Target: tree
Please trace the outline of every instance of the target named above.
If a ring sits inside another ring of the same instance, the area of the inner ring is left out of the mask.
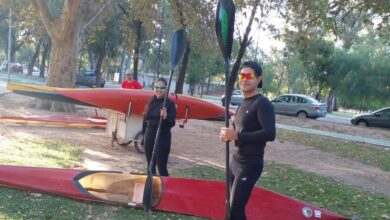
[[[35,10],[39,13],[39,17],[44,25],[51,39],[52,47],[48,74],[47,85],[57,87],[73,87],[75,83],[75,74],[78,64],[77,60],[82,44],[88,36],[88,34],[99,21],[103,18],[103,14],[111,3],[110,0],[103,1],[97,0],[82,0],[76,1],[64,0],[62,9],[58,15],[54,14],[50,9],[47,1],[41,0],[32,0],[31,3]]]
[[[96,64],[93,68],[96,73],[96,82],[95,87],[101,87],[102,83],[101,84],[102,69],[103,61],[106,56],[113,57],[117,56],[118,49],[122,43],[124,37],[122,32],[119,27],[120,27],[120,22],[117,21],[123,18],[123,13],[117,13],[109,19],[106,19],[106,21],[98,25],[95,31],[89,36],[88,43],[88,51],[94,53],[90,55],[95,55],[97,59]]]
[[[157,9],[158,7],[158,0],[146,0],[144,1],[139,1],[125,2],[119,5],[122,11],[127,15],[127,19],[124,23],[123,28],[125,29],[124,33],[128,35],[128,40],[127,45],[129,45],[129,50],[132,55],[133,59],[133,76],[136,80],[138,77],[138,63],[140,59],[140,52],[142,49],[142,42],[146,41],[147,35],[151,35],[154,29],[154,25],[160,21],[158,17]]]
[[[214,12],[213,7],[215,2],[207,2],[200,0],[193,1],[189,1],[169,0],[172,7],[177,29],[182,28],[188,31],[187,38],[186,47],[180,67],[179,73],[176,85],[175,92],[180,94],[183,93],[183,87],[185,79],[186,73],[190,60],[190,56],[192,48],[192,43],[195,33],[197,38],[203,39],[205,47],[210,45],[210,39],[213,39],[212,34],[214,33],[209,30],[213,30]],[[190,80],[192,82],[196,81]]]

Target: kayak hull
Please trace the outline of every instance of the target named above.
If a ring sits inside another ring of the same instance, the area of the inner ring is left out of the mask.
[[[134,206],[142,206],[143,187],[146,180],[146,175],[137,175],[106,171],[86,171],[69,169],[45,168],[0,165],[0,186],[49,193],[61,196],[77,199]],[[172,212],[215,219],[224,219],[225,211],[225,182],[194,179],[163,177],[153,177],[153,194],[152,205],[154,210]],[[246,209],[248,219],[267,219],[271,220],[288,219],[332,219],[337,220],[346,218],[326,210],[259,187],[255,187]]]

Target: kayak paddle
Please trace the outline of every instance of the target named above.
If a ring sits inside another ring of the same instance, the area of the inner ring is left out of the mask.
[[[235,6],[233,0],[219,0],[217,4],[216,17],[215,25],[216,33],[220,49],[222,53],[224,59],[225,75],[225,115],[225,126],[229,128],[229,110],[230,98],[228,97],[229,91],[228,81],[229,73],[229,66],[231,53],[232,49],[235,15]],[[230,143],[226,141],[226,202],[226,219],[230,220],[230,184],[229,153]]]
[[[164,97],[163,104],[163,108],[165,108],[167,100],[174,71],[174,69],[181,60],[183,56],[185,50],[186,40],[186,32],[183,28],[175,32],[173,36],[171,50],[171,69],[168,83]],[[163,117],[160,117],[155,139],[151,160],[148,168],[143,197],[143,205],[146,212],[150,211],[152,199],[153,191],[153,177],[152,168],[154,165],[154,159],[160,136]]]

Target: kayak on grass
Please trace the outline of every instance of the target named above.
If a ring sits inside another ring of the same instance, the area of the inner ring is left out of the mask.
[[[103,171],[87,171],[70,169],[48,168],[0,165],[0,185],[5,187],[49,193],[70,198],[100,202],[120,204],[129,206],[142,207],[142,199],[146,175],[127,174],[119,172]],[[154,210],[178,213],[214,219],[224,219],[225,211],[225,183],[219,181],[166,177],[153,177],[153,194],[152,205]],[[276,193],[260,187],[255,187],[252,194],[246,210],[248,219],[260,219],[275,220],[288,219],[301,220],[314,219],[339,220],[347,218],[319,207]]]

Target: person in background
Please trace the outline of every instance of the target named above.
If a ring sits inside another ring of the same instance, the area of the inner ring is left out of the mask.
[[[139,82],[133,78],[133,74],[132,74],[129,69],[128,71],[127,69],[126,74],[127,79],[122,82],[122,88],[129,89],[142,89],[142,86]]]
[[[276,135],[275,122],[275,115],[272,103],[264,96],[258,93],[257,88],[262,88],[262,70],[259,64],[253,61],[248,61],[243,64],[239,74],[239,85],[244,97],[244,101],[238,109],[235,116],[233,125],[228,128],[222,127],[220,131],[220,139],[222,142],[231,141],[235,141],[235,151],[230,167],[231,177],[230,181],[231,191],[230,199],[231,209],[231,219],[237,220],[246,219],[245,208],[255,184],[260,177],[263,170],[264,149],[268,141],[273,141]]]
[[[163,78],[159,78],[154,84],[154,95],[145,107],[143,123],[142,129],[143,139],[141,145],[144,145],[145,153],[148,165],[148,171],[152,155],[154,146],[160,117],[163,117],[160,133],[159,142],[156,148],[156,152],[152,169],[152,173],[156,175],[156,164],[158,169],[160,176],[169,176],[167,167],[168,159],[171,147],[171,128],[175,126],[176,112],[176,106],[174,102],[167,98],[165,108],[163,105],[165,93],[167,92],[167,81]]]

